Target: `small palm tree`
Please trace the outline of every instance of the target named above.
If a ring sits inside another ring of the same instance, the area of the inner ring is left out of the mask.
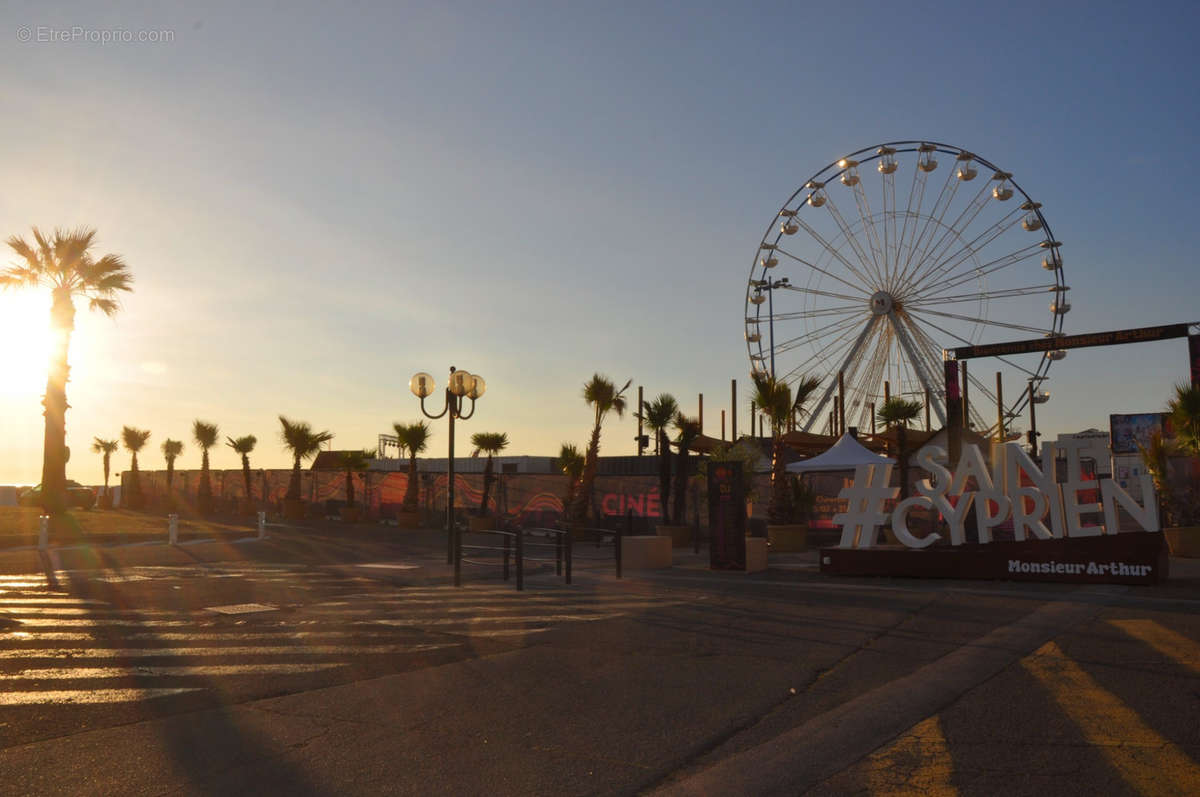
[[[584,385],[582,395],[586,403],[592,407],[594,414],[594,422],[588,447],[585,456],[584,467],[579,487],[575,496],[571,514],[573,520],[581,522],[586,519],[591,503],[591,493],[596,473],[601,429],[604,418],[612,411],[619,417],[623,416],[626,404],[624,393],[633,381],[629,379],[620,390],[616,389],[614,383],[604,375],[595,373],[591,379]]]
[[[184,447],[182,441],[175,440],[167,438],[161,445],[161,449],[167,464],[167,491],[169,496],[172,489],[175,463],[176,459],[182,454]]]
[[[923,410],[923,405],[920,401],[894,396],[883,403],[876,414],[877,420],[887,428],[895,426],[897,430],[897,457],[899,462],[900,488],[899,499],[903,500],[908,497],[908,474],[909,470],[908,457],[907,430],[908,424],[919,416]]]
[[[193,424],[193,441],[202,449],[202,460],[200,480],[197,499],[198,507],[202,514],[207,514],[212,510],[213,499],[209,468],[209,449],[217,444],[219,430],[217,425],[196,419]]]
[[[1175,394],[1168,403],[1167,410],[1176,435],[1176,444],[1183,452],[1195,457],[1200,455],[1200,385],[1181,383],[1174,386]]]
[[[89,308],[113,317],[119,308],[118,291],[131,291],[132,277],[120,255],[109,254],[95,260],[90,251],[95,242],[95,229],[57,230],[48,238],[35,226],[32,245],[16,235],[6,241],[23,262],[0,271],[0,289],[48,288],[51,293],[50,327],[53,334],[54,345],[50,354],[46,388],[43,400],[45,418],[42,484],[42,505],[49,514],[61,514],[66,508],[66,450],[65,417],[67,408],[66,387],[69,376],[69,345],[75,326],[75,299],[88,300]]]
[[[148,430],[140,430],[133,427],[125,426],[122,430],[122,440],[126,449],[131,452],[131,470],[128,486],[128,495],[122,496],[122,504],[133,509],[140,509],[143,504],[143,496],[141,488],[137,460],[137,454],[147,443],[152,433]]]
[[[793,386],[768,374],[754,374],[753,406],[765,415],[770,423],[772,436],[772,459],[771,496],[768,506],[768,522],[772,524],[788,524],[794,517],[791,487],[787,478],[783,447],[783,436],[790,421],[797,416],[802,416],[805,412],[804,406],[819,387],[819,379],[811,376],[801,377]]]
[[[286,497],[289,501],[301,501],[301,461],[314,457],[320,450],[321,445],[333,439],[333,434],[328,431],[314,432],[308,422],[292,421],[280,414],[281,438],[285,448],[294,458],[293,469]]]
[[[95,436],[91,451],[102,454],[104,481],[104,494],[108,497],[109,489],[110,467],[111,455],[117,451],[119,447],[118,441],[114,440],[105,440]]]
[[[690,447],[701,434],[701,428],[699,419],[686,416],[681,412],[677,412],[673,424],[678,434],[676,439],[677,453],[677,462],[675,476],[673,517],[678,525],[686,525],[686,494],[688,475],[688,460]]]
[[[417,456],[426,449],[431,430],[429,424],[423,420],[410,424],[393,423],[393,428],[397,436],[401,453],[407,452],[409,459],[408,479],[405,493],[402,504],[402,510],[407,513],[416,512],[419,497]]]
[[[567,487],[564,502],[564,515],[573,505],[575,494],[584,469],[584,456],[574,444],[563,443],[556,461],[557,465],[567,478]]]
[[[366,471],[369,466],[369,460],[374,459],[376,452],[372,450],[357,449],[338,452],[338,459],[339,465],[345,472],[345,479],[347,502],[347,507],[351,508],[355,507],[355,495],[353,479],[354,473]]]
[[[227,436],[226,445],[235,451],[241,458],[244,479],[245,497],[248,503],[252,498],[251,473],[249,455],[255,448],[257,441],[255,436],[249,435],[235,439]]]
[[[679,411],[677,401],[670,394],[662,393],[651,402],[643,402],[641,418],[646,425],[655,435],[655,452],[658,457],[659,473],[659,487],[662,524],[670,524],[669,506],[671,487],[670,445],[667,432]]]
[[[509,441],[506,433],[479,432],[472,435],[471,442],[475,449],[471,456],[475,457],[482,453],[487,453],[487,458],[484,473],[484,480],[480,508],[480,515],[486,515],[488,510],[488,504],[491,486],[495,479],[493,457],[508,446]]]

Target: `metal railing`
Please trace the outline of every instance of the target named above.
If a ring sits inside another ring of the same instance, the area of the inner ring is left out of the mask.
[[[480,566],[501,567],[504,581],[510,580],[510,571],[515,564],[516,589],[521,592],[524,588],[525,562],[547,563],[555,562],[555,576],[563,576],[565,584],[572,584],[573,550],[571,534],[565,530],[545,528],[517,528],[512,530],[487,530],[472,532],[470,534],[493,535],[500,537],[501,544],[463,544],[461,531],[456,531],[457,538],[454,577],[455,586],[461,586],[461,564]],[[498,553],[499,561],[464,557],[463,550]],[[552,542],[528,541],[527,537],[552,537]],[[533,548],[535,554],[544,551],[549,555],[541,556],[526,556],[526,548]]]

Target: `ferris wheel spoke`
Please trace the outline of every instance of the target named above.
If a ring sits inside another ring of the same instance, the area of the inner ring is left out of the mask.
[[[1040,244],[1033,244],[1025,248],[989,261],[943,283],[932,284],[922,289],[914,291],[910,296],[923,298],[939,295],[930,291],[943,291],[950,290],[963,284],[994,273],[1013,265],[1024,262],[1037,256],[1041,250]],[[911,303],[912,299],[907,300]]]
[[[926,390],[934,391],[936,383],[933,373],[928,369],[926,362],[922,360],[918,346],[909,331],[901,321],[897,313],[893,310],[886,315],[895,330],[901,349],[906,355],[909,362],[919,381]],[[944,411],[940,404],[933,408],[937,414],[940,422],[945,423]]]
[[[990,291],[980,291],[968,294],[947,295],[941,294],[932,295],[914,300],[910,299],[905,301],[904,306],[908,308],[924,306],[930,304],[948,304],[979,301],[989,301],[994,299],[1023,297],[1034,295],[1044,294],[1058,289],[1058,285],[1053,284],[1033,286],[1021,288],[1001,289]]]
[[[859,305],[847,307],[839,307],[821,308],[813,310],[778,313],[773,316],[775,322],[807,319],[850,314],[862,315],[865,306]]]
[[[900,262],[906,250],[911,254],[912,242],[909,235],[910,223],[913,236],[917,231],[917,224],[915,219],[920,217],[920,210],[922,206],[929,172],[917,167],[913,172],[913,180],[910,189],[903,223],[897,243],[896,252],[896,271],[894,283],[888,286],[888,290],[895,291],[901,283],[909,262],[909,258],[904,258],[904,263]],[[916,208],[912,207],[916,199]]]
[[[885,289],[889,286],[897,268],[897,263],[892,262],[894,256],[898,260],[898,249],[893,252],[893,246],[897,243],[896,230],[895,172],[890,173],[881,173],[882,183],[882,224],[884,236],[883,257],[883,270],[884,282],[880,289]]]
[[[901,275],[900,284],[908,284],[913,274],[920,270],[926,259],[928,250],[937,235],[937,230],[943,226],[944,217],[952,205],[960,183],[954,176],[954,171],[947,169],[947,178],[930,213],[925,219],[919,233],[913,243]]]
[[[928,273],[935,268],[943,259],[941,253],[953,243],[957,236],[956,231],[964,231],[986,206],[989,196],[988,187],[985,183],[967,205],[950,224],[944,225],[939,218],[939,225],[943,227],[941,234],[923,254],[918,268],[907,283],[911,285],[920,285]]]
[[[869,282],[842,253],[838,251],[805,221],[797,215],[793,219],[795,223],[804,229],[810,236],[814,240],[849,271],[862,281],[863,285],[858,286],[788,251],[781,249],[776,250],[789,258],[842,283],[853,290],[864,290],[864,286]]]
[[[867,321],[842,361],[842,365],[831,374],[831,378],[827,379],[826,388],[818,405],[810,415],[803,431],[809,431],[817,418],[821,417],[832,393],[837,383],[836,374],[840,371],[844,371],[848,363],[852,361],[858,355],[863,343],[868,337],[880,316],[872,315]]]
[[[837,334],[849,328],[857,328],[860,318],[851,317],[830,323],[802,335],[794,337],[776,344],[775,349],[776,355],[805,345],[829,335]]]
[[[927,284],[934,280],[949,275],[959,266],[965,262],[969,262],[971,256],[982,250],[999,236],[1018,225],[1022,218],[1022,214],[1018,211],[1014,213],[1010,213],[992,225],[972,241],[962,244],[959,249],[943,258],[940,265],[936,266],[915,287],[919,289],[922,283]]]
[[[924,308],[919,312],[967,322],[974,324],[981,324],[1027,332],[1034,334],[1044,334],[1047,330],[1042,328],[975,317]]]
[[[827,194],[826,206],[844,238],[856,255],[865,271],[871,268],[872,259],[862,247],[862,244],[852,232],[836,205],[832,197]],[[860,278],[865,286],[871,281],[862,273],[855,270],[855,274]]]
[[[871,261],[874,267],[874,273],[882,283],[882,270],[880,266],[882,256],[879,237],[864,186],[861,180],[851,187],[859,214],[863,232],[866,236],[871,253]]]
[[[970,340],[927,319],[922,319],[927,325],[945,334],[949,337],[967,346],[974,345]],[[1033,371],[1006,357],[998,356],[994,358],[1005,363],[1015,369],[1034,377],[1040,377],[1039,373]],[[920,316],[922,312],[909,309],[909,312],[915,315]]]
[[[788,284],[779,287],[784,289],[799,293],[857,302],[862,302],[862,297],[836,293],[805,287],[801,287],[797,285]]]

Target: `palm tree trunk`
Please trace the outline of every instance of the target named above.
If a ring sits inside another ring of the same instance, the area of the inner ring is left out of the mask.
[[[480,507],[480,515],[486,515],[488,511],[488,504],[491,485],[494,478],[493,473],[493,456],[489,453],[485,466],[483,485]]]
[[[346,470],[346,484],[347,506],[352,508],[355,504],[355,499],[353,481],[353,472],[349,469]]]
[[[403,511],[408,513],[415,512],[417,508],[419,494],[418,489],[418,483],[417,458],[415,454],[411,454],[409,462],[408,476],[405,494],[403,499],[402,506]]]
[[[909,468],[907,446],[907,429],[906,425],[902,424],[897,428],[897,434],[899,466],[899,476],[900,480],[899,491],[899,499],[902,500],[908,498],[908,474]]]
[[[128,496],[122,496],[122,505],[132,509],[140,509],[142,504],[142,499],[136,452],[133,452],[131,458],[131,470],[130,474]]]
[[[286,500],[293,501],[299,501],[301,498],[301,458],[297,455],[294,460],[293,470],[290,478],[288,490],[286,496]]]
[[[248,456],[249,455],[243,454],[242,459],[243,472],[245,489],[245,497],[248,504],[252,499],[252,488],[251,473]]]
[[[686,491],[688,475],[688,451],[686,446],[681,443],[679,452],[677,454],[674,491],[674,501],[672,517],[677,525],[686,525]]]
[[[172,459],[167,461],[167,468],[166,483],[168,494],[168,498],[170,498],[170,493],[172,489],[174,470],[174,460]]]
[[[104,494],[108,496],[109,490],[110,468],[110,455],[106,453],[103,458],[104,486]]]
[[[772,448],[772,476],[771,497],[768,509],[768,521],[773,524],[786,524],[791,522],[792,518],[791,491],[787,481],[787,473],[782,450],[783,444],[781,436],[776,431],[773,435]]]
[[[658,430],[656,438],[656,447],[659,452],[659,481],[661,512],[662,524],[670,524],[671,518],[669,507],[671,492],[671,472],[669,443],[665,431]]]
[[[62,514],[66,507],[66,478],[65,414],[68,407],[65,392],[69,374],[68,356],[71,332],[73,331],[75,310],[70,295],[56,290],[53,299],[50,324],[54,339],[54,346],[50,356],[46,388],[43,400],[45,422],[42,485],[42,505],[48,514]]]
[[[198,508],[202,514],[207,514],[211,511],[213,500],[212,489],[209,472],[209,457],[207,448],[202,450],[202,466],[198,491]]]
[[[583,474],[574,499],[574,505],[572,511],[572,519],[576,522],[585,522],[590,511],[592,487],[596,475],[601,426],[601,419],[597,417],[591,436],[585,459]]]

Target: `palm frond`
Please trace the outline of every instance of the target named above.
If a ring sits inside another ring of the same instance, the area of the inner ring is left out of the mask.
[[[195,442],[202,450],[206,451],[210,448],[216,445],[219,432],[218,425],[197,419],[193,424],[193,438]]]
[[[136,428],[128,426],[124,426],[122,430],[122,440],[127,450],[136,453],[144,447],[151,435],[150,430],[140,430]]]
[[[167,438],[161,445],[161,449],[165,459],[172,461],[183,453],[184,445],[182,441]]]
[[[258,439],[253,435],[249,435],[234,439],[228,435],[226,439],[226,445],[239,454],[245,455],[251,453],[254,449]]]
[[[920,415],[923,409],[923,405],[920,401],[905,399],[894,395],[882,404],[876,414],[877,421],[886,427],[890,427],[897,424],[906,426]]]
[[[109,454],[115,453],[119,447],[118,441],[114,440],[106,440],[95,436],[91,449],[94,453]]]

